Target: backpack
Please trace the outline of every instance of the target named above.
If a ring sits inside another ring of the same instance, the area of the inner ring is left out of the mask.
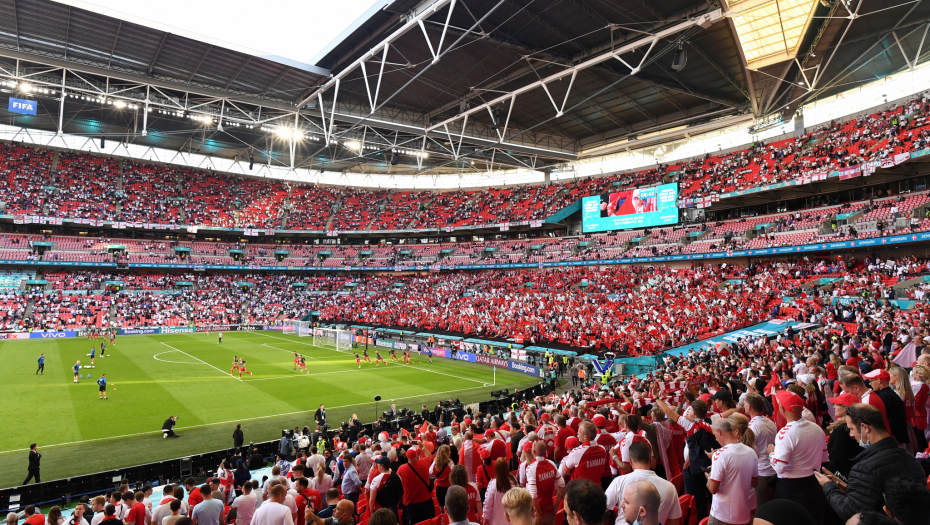
[[[375,498],[378,505],[383,508],[396,509],[400,503],[403,495],[403,486],[401,480],[397,474],[392,472],[384,486],[378,490]]]

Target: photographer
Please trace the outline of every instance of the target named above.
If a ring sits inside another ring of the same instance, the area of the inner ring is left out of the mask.
[[[173,430],[173,427],[176,423],[178,416],[171,416],[163,423],[162,430],[164,439],[169,437],[173,438],[180,437],[180,434],[176,434]]]

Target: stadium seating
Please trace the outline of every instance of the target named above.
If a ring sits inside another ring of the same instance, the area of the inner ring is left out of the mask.
[[[737,151],[691,159],[660,168],[579,179],[553,184],[479,190],[432,191],[380,190],[311,186],[126,160],[121,165],[112,158],[65,150],[58,155],[56,169],[52,169],[54,151],[9,144],[0,146],[0,177],[6,177],[7,184],[0,188],[0,199],[11,214],[30,214],[86,220],[110,220],[146,224],[185,224],[226,228],[291,229],[321,231],[384,230],[493,225],[497,223],[544,219],[582,197],[630,188],[677,182],[680,186],[679,198],[693,198],[795,179],[810,171],[838,169],[925,148],[930,130],[925,118],[926,108],[921,98],[862,118],[825,125],[805,135],[770,143],[755,143]],[[890,219],[891,208],[871,209],[864,222]],[[912,200],[897,206],[902,214],[926,201]],[[663,244],[656,237],[646,244]]]

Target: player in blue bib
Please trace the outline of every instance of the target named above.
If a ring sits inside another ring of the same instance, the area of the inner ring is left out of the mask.
[[[80,361],[78,361],[72,366],[74,378],[72,382],[77,383],[79,382],[80,372],[81,364],[80,366]]]
[[[99,389],[98,398],[101,399],[107,399],[106,388],[106,384],[107,382],[105,374],[102,374],[100,378],[98,378],[97,383],[99,385]]]

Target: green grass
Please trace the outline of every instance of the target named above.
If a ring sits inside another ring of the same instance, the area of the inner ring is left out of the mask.
[[[413,366],[393,364],[378,367],[364,362],[359,370],[352,355],[329,348],[312,347],[311,339],[270,332],[225,332],[221,346],[213,333],[118,337],[116,346],[108,345],[106,358],[96,357],[96,368],[80,372],[93,375],[73,385],[71,367],[78,359],[86,366],[91,346],[101,342],[78,339],[7,341],[0,344],[0,384],[3,388],[0,407],[9,422],[0,436],[0,487],[18,486],[25,479],[29,443],[36,442],[42,454],[42,479],[51,480],[232,447],[232,430],[242,422],[246,442],[279,439],[281,429],[311,425],[313,413],[321,402],[325,404],[330,421],[338,424],[356,412],[364,422],[375,419],[373,396],[382,395],[379,411],[387,409],[391,402],[414,409],[450,397],[472,402],[487,399],[491,390],[528,387],[539,381],[529,376],[499,369],[495,374],[490,367],[435,358],[433,363],[415,356]],[[162,439],[160,427],[169,415],[180,416],[175,430],[183,436],[174,440]],[[234,354],[247,359],[251,375],[232,377],[229,373]],[[306,355],[309,374],[292,371],[294,350]],[[109,400],[98,400],[97,377],[107,373]],[[35,376],[37,358],[46,353],[45,375]]]

